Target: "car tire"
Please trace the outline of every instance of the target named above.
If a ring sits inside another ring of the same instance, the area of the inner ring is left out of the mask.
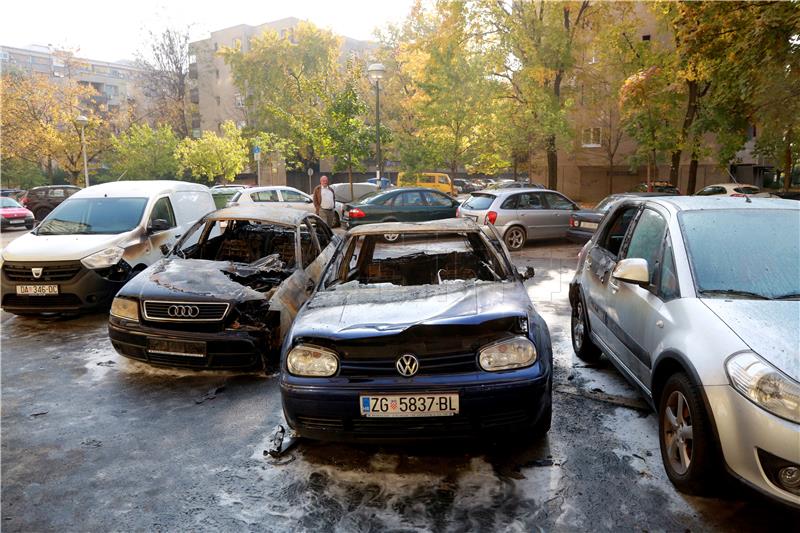
[[[705,409],[699,387],[693,383],[685,373],[679,371],[668,378],[662,390],[658,403],[658,421],[660,450],[665,470],[670,480],[680,492],[696,495],[708,495],[714,491],[714,482],[720,474],[717,446],[715,442],[710,419]]]
[[[535,438],[540,438],[545,436],[551,428],[552,420],[552,397],[545,408],[536,424],[533,426],[532,435]]]
[[[572,305],[571,322],[571,336],[573,349],[578,358],[587,363],[595,363],[601,358],[602,352],[593,342],[589,333],[589,324],[583,298],[579,290]]]
[[[504,241],[507,247],[511,251],[517,251],[523,248],[527,239],[527,236],[524,228],[520,226],[513,226],[507,230],[504,235]]]
[[[26,224],[25,227],[26,229],[31,230],[34,228],[34,224],[32,223],[30,224]]]
[[[34,213],[34,216],[37,221],[41,221],[48,215],[50,211],[46,208],[42,207],[37,209],[36,209]]]

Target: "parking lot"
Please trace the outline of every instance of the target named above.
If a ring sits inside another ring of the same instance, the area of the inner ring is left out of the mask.
[[[191,530],[408,531],[655,530],[788,529],[800,516],[768,501],[736,483],[728,482],[720,499],[690,497],[676,492],[664,473],[659,452],[655,416],[606,360],[591,369],[574,357],[570,342],[567,285],[573,274],[578,246],[556,241],[529,245],[513,257],[518,266],[535,266],[537,276],[526,284],[531,298],[550,327],[555,359],[553,427],[545,439],[524,443],[494,442],[490,434],[484,442],[394,447],[301,442],[277,459],[263,456],[270,431],[283,420],[276,375],[161,370],[117,356],[106,336],[107,316],[98,314],[68,319],[30,319],[2,313],[2,527],[8,531],[79,530]]]

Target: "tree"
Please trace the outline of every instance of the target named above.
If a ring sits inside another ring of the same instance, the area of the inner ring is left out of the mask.
[[[141,70],[140,83],[153,105],[147,116],[154,123],[169,124],[180,138],[188,137],[191,110],[187,101],[187,86],[189,63],[189,29],[166,29],[160,33],[150,32],[148,42],[144,51],[139,52],[136,63]]]
[[[349,78],[343,89],[335,94],[327,110],[327,121],[325,154],[334,157],[336,171],[347,170],[351,191],[351,197],[354,197],[352,187],[353,180],[352,173],[354,168],[363,169],[362,161],[369,156],[371,142],[373,138],[373,130],[366,125],[364,119],[368,109],[366,103],[362,100],[355,87],[355,81],[356,73],[350,68]]]
[[[203,178],[211,183],[217,178],[228,181],[233,181],[236,175],[244,169],[248,161],[248,144],[232,121],[227,121],[222,124],[223,136],[218,136],[215,132],[205,131],[200,139],[184,138],[177,146],[175,150],[175,158],[181,171],[189,171],[195,178]]]
[[[113,137],[112,142],[113,151],[110,157],[112,172],[129,180],[164,179],[173,179],[177,171],[177,163],[173,154],[178,144],[178,139],[170,126],[163,124],[155,128],[145,125],[135,125],[127,131]]]

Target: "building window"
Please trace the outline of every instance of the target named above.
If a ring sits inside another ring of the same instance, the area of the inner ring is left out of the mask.
[[[651,39],[651,35],[649,34],[644,34],[646,35],[642,35],[642,41],[650,41]]]
[[[192,131],[192,137],[195,138],[200,138],[201,136],[201,132],[200,128],[194,128]]]
[[[190,64],[195,63],[196,63],[197,59],[196,58],[196,54],[194,53],[190,53],[188,57],[188,61]]]
[[[601,147],[602,133],[602,129],[598,127],[591,128],[584,128],[582,131],[581,141],[582,143],[582,147],[591,148],[596,148]]]
[[[244,97],[240,94],[236,94],[234,97],[235,105],[236,108],[240,108],[240,109],[245,107]]]

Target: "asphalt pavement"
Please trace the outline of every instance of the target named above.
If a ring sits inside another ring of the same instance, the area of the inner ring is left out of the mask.
[[[550,327],[555,356],[553,428],[546,438],[526,443],[478,443],[375,446],[301,442],[279,459],[264,458],[269,432],[283,420],[276,376],[155,369],[118,356],[108,341],[104,314],[67,319],[34,319],[1,314],[2,366],[2,530],[7,531],[78,531],[139,530],[162,531],[552,531],[696,531],[790,529],[800,516],[728,480],[721,498],[693,498],[677,492],[664,475],[658,448],[656,419],[633,388],[605,361],[590,369],[575,357],[570,344],[567,288],[579,247],[559,241],[533,244],[513,256],[518,266],[535,266],[537,276],[527,284],[530,296]]]

